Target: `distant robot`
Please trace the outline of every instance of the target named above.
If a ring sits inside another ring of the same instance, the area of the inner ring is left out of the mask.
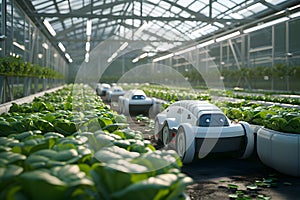
[[[96,87],[96,91],[97,95],[101,96],[103,96],[101,97],[106,96],[107,91],[112,87],[108,84],[106,83],[98,83]]]
[[[118,100],[119,112],[119,113],[127,115],[132,114],[144,114],[148,115],[153,116],[159,112],[161,104],[154,98],[147,97],[144,91],[136,89],[132,90],[130,90],[125,93],[124,96],[120,96]]]
[[[118,102],[118,100],[119,96],[123,96],[125,93],[123,89],[121,88],[123,87],[118,86],[114,86],[112,87],[106,92],[106,96],[105,100],[109,102]]]

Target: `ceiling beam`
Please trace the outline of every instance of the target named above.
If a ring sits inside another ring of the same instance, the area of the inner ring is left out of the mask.
[[[29,15],[34,16],[32,17],[37,17],[46,18],[44,17],[51,18],[57,18],[61,19],[72,18],[81,18],[94,19],[92,18],[102,19],[106,18],[111,20],[115,20],[122,19],[120,20],[131,19],[137,19],[145,21],[154,21],[152,20],[169,22],[172,21],[198,21],[213,22],[217,22],[222,23],[231,22],[235,23],[243,21],[244,22],[248,20],[242,19],[244,20],[236,19],[213,19],[215,18],[210,19],[206,17],[201,17],[197,16],[187,18],[181,17],[165,17],[157,16],[159,17],[153,16],[142,16],[131,14],[132,15],[124,14],[126,15],[108,14],[94,14],[82,13],[78,13],[75,11],[66,14],[62,13],[30,13]]]

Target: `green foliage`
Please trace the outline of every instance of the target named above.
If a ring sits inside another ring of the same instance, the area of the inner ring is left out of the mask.
[[[262,104],[254,103],[248,103],[252,100],[257,100],[271,102],[289,103],[298,105],[300,102],[298,98],[289,98],[275,97],[270,94],[264,95],[239,94],[230,90],[225,91],[219,90],[210,90],[206,92],[189,92],[185,89],[179,89],[169,88],[161,86],[143,86],[143,89],[147,95],[161,99],[167,100],[163,105],[164,108],[168,107],[169,105],[178,100],[192,99],[209,100],[211,99],[210,95],[215,96],[223,96],[227,97],[243,99],[243,100],[237,102],[225,101],[219,101],[215,104],[220,107],[227,117],[232,120],[243,121],[253,124],[264,126],[273,130],[284,132],[296,133],[300,133],[300,124],[299,120],[300,114],[299,110],[291,108],[285,108],[278,106],[263,106]],[[138,115],[138,119],[142,120],[142,118]]]
[[[63,75],[52,69],[47,67],[43,67],[38,65],[23,61],[21,57],[7,56],[9,57],[0,57],[0,75],[11,76],[31,77],[44,78],[59,79],[63,79]]]
[[[149,141],[143,140],[143,133],[129,129],[125,116],[119,115],[108,108],[90,89],[80,85],[74,90],[72,86],[67,86],[63,89],[36,99],[31,103],[12,106],[9,113],[4,113],[0,117],[0,199],[85,199],[89,200],[106,199],[121,199],[141,197],[150,200],[153,196],[157,199],[180,199],[187,185],[192,183],[192,179],[183,174],[179,170],[182,164],[176,153],[172,151],[161,152],[155,150]],[[72,109],[64,106],[65,102],[70,102]],[[82,108],[84,109],[72,110],[75,108]],[[76,95],[72,95],[75,91]]]

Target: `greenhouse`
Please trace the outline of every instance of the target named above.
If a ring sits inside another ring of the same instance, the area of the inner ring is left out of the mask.
[[[300,26],[300,0],[126,0],[1,0],[0,33],[0,199],[170,199],[297,199],[300,185]]]

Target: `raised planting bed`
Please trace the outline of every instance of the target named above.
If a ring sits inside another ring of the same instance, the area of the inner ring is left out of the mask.
[[[126,123],[126,117],[113,111],[96,95],[94,90],[83,85],[70,85],[52,93],[48,93],[43,96],[34,98],[33,102],[20,104],[13,104],[8,113],[0,114],[0,199],[22,199],[43,200],[86,199],[100,200],[104,199],[119,200],[123,199],[185,199],[189,198],[184,193],[186,186],[192,183],[192,179],[181,172],[182,164],[177,154],[173,151],[158,151],[151,145],[149,140],[144,140],[142,132],[129,129]]]
[[[300,135],[292,133],[285,133],[268,129],[263,127],[259,129],[257,136],[257,152],[260,159],[264,164],[272,168],[273,168],[282,173],[294,176],[300,176]]]
[[[42,96],[46,94],[47,93],[55,92],[56,91],[63,88],[63,86],[59,86],[59,87],[54,88],[44,91],[28,96],[21,98],[17,99],[13,101],[2,104],[0,104],[0,114],[7,112],[9,112],[10,108],[14,103],[19,104],[29,103],[33,101],[34,99],[34,98]]]

